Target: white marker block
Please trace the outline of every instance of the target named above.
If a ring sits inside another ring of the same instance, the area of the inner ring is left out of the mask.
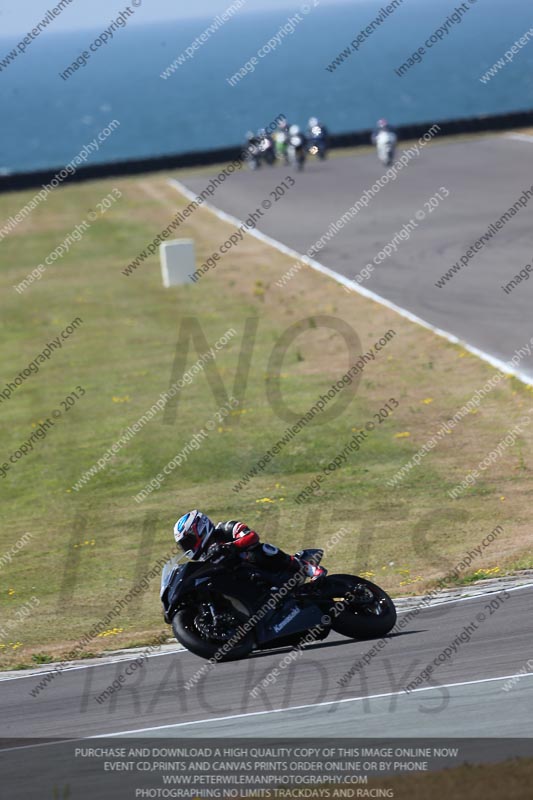
[[[187,283],[192,283],[190,276],[194,273],[196,268],[195,257],[195,244],[193,239],[179,239],[165,242],[160,245],[160,258],[163,284],[166,288]]]

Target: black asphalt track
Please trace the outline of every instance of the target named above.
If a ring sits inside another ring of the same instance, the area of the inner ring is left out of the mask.
[[[149,658],[147,665],[128,677],[119,692],[102,704],[94,699],[126,669],[128,661],[65,670],[33,697],[31,693],[45,674],[0,681],[1,732],[3,737],[82,737],[136,731],[172,736],[223,735],[323,735],[329,730],[339,736],[380,735],[410,736],[414,734],[436,736],[488,736],[529,737],[532,733],[533,683],[527,663],[533,656],[529,634],[533,589],[525,587],[502,594],[443,604],[420,611],[405,627],[385,640],[386,644],[342,686],[338,683],[365,654],[371,651],[373,643],[350,640],[336,636],[306,648],[296,660],[286,659],[289,650],[262,652],[242,661],[219,664],[188,690],[184,687],[206,662],[184,650]],[[442,660],[427,679],[419,681],[418,690],[407,694],[403,689],[439,656]],[[508,692],[503,687],[506,679],[524,669],[525,674]],[[252,689],[278,669],[266,688],[252,695]],[[460,642],[449,659],[440,655],[453,642]]]

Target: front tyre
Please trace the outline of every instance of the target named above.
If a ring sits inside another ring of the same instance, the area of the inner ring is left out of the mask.
[[[393,601],[385,591],[375,584],[362,578],[355,576],[341,574],[328,576],[326,580],[338,607],[342,604],[346,603],[346,610],[332,612],[332,629],[347,637],[360,639],[377,638],[385,635],[391,631],[396,623],[397,615]],[[372,601],[361,604],[350,600],[350,590],[359,585],[366,587],[372,595]]]
[[[254,637],[252,631],[245,633],[241,627],[246,620],[242,614],[234,612],[229,602],[219,616],[220,620],[216,627],[209,619],[210,613],[203,605],[197,606],[188,606],[178,611],[172,619],[172,626],[175,637],[186,649],[207,660],[214,658],[217,662],[237,660],[244,658],[251,652],[254,646]],[[236,638],[235,644],[230,643]]]

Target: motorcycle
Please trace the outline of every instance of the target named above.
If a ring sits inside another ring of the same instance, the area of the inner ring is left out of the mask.
[[[289,135],[287,155],[289,164],[300,171],[303,170],[306,158],[305,140],[301,133],[294,133]]]
[[[375,141],[378,158],[383,165],[389,167],[394,161],[397,138],[396,134],[390,131],[380,131],[376,136]]]
[[[277,576],[241,559],[237,553],[219,546],[202,561],[189,561],[182,563],[178,555],[165,564],[162,571],[160,594],[165,622],[172,626],[175,637],[186,649],[203,658],[227,661],[243,659],[253,651],[297,645],[304,640],[318,641],[326,638],[332,630],[349,638],[364,639],[385,636],[396,624],[396,611],[393,601],[383,589],[367,580],[350,574],[331,574],[307,584],[298,576]],[[319,564],[323,556],[322,549],[306,549],[297,554],[301,559]]]
[[[275,155],[277,159],[281,161],[286,165],[288,165],[288,157],[287,153],[288,149],[288,132],[285,130],[279,130],[274,133]]]
[[[273,166],[276,160],[276,155],[273,140],[267,135],[265,135],[261,137],[260,136],[258,145],[260,153],[260,159],[265,162],[269,166]]]
[[[309,132],[309,140],[308,151],[310,155],[317,156],[320,160],[324,160],[327,158],[328,150],[328,142],[326,133],[320,125],[314,125]]]
[[[261,164],[261,154],[260,144],[255,140],[249,140],[247,143],[243,152],[243,157],[251,170],[256,170],[260,168]]]

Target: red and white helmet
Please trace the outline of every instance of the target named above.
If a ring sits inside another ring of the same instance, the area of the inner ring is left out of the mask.
[[[177,544],[181,549],[193,559],[198,558],[207,545],[215,526],[207,516],[198,510],[193,510],[181,516],[174,526],[174,537]]]

